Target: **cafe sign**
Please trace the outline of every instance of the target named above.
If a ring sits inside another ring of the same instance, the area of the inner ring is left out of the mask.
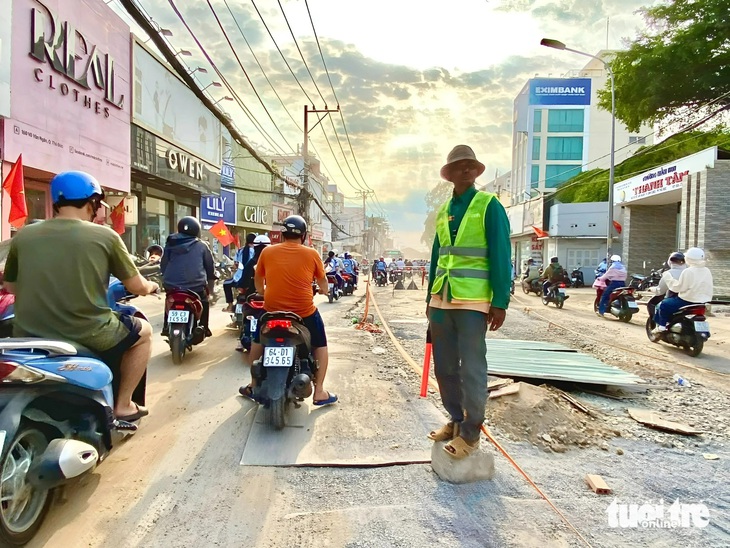
[[[265,225],[269,224],[269,213],[266,207],[258,206],[248,206],[243,206],[242,212],[243,214],[243,220],[248,223]]]

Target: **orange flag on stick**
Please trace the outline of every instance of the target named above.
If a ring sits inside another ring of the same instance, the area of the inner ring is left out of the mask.
[[[228,229],[222,219],[221,219],[210,228],[210,232],[214,235],[223,246],[228,246],[235,240]]]
[[[28,216],[27,206],[25,197],[22,160],[22,153],[3,182],[2,187],[10,196],[11,204],[8,221],[13,227],[18,228],[22,227]]]
[[[538,238],[545,238],[549,237],[549,233],[533,225],[532,228]]]
[[[110,213],[110,218],[112,222],[112,228],[120,235],[125,233],[125,200],[122,198],[120,202],[115,206],[112,209]]]

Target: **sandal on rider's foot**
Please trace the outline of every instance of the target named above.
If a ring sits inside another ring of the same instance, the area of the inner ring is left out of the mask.
[[[446,441],[451,440],[458,435],[458,425],[454,422],[450,422],[438,429],[430,432],[427,437],[433,441]]]
[[[139,405],[133,402],[136,408],[136,412],[129,415],[116,417],[119,421],[130,422],[130,423],[139,420],[143,417],[149,415],[149,410],[145,407]]]
[[[328,392],[328,397],[322,400],[314,400],[313,398],[313,405],[318,406],[322,406],[331,404],[335,403],[339,400],[338,399],[337,395]]]
[[[458,436],[446,444],[443,449],[448,455],[457,460],[462,459],[470,455],[479,450],[480,444],[479,439],[474,442],[469,442],[460,436]]]
[[[248,398],[257,403],[259,403],[255,396],[254,397],[253,388],[250,384],[246,386],[241,386],[239,389],[239,394],[244,397]]]

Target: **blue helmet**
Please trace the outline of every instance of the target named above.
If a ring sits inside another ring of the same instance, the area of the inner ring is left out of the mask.
[[[74,200],[82,200],[90,198],[95,195],[99,196],[103,199],[105,194],[98,181],[92,176],[87,173],[79,171],[68,171],[57,174],[51,181],[51,192],[53,204],[57,204],[61,200],[69,201]]]

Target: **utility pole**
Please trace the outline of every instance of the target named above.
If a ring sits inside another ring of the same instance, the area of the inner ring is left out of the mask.
[[[302,179],[302,190],[300,191],[299,212],[302,217],[310,224],[310,203],[312,194],[309,185],[308,162],[308,133],[313,129],[324,119],[327,114],[339,111],[339,106],[335,109],[328,109],[325,104],[325,109],[316,109],[313,105],[311,109],[306,104],[304,107],[304,137],[302,151],[303,162]],[[310,129],[308,122],[308,113],[323,114]]]
[[[370,190],[360,190],[356,192],[358,196],[362,198],[363,229],[363,240],[362,253],[365,257],[367,253],[367,241],[368,243],[367,235],[368,229],[367,225],[366,204],[366,200],[369,195],[374,194],[374,191]]]

